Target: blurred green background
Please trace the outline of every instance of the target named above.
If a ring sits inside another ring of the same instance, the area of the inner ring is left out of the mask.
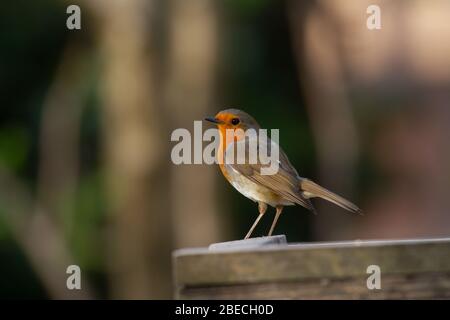
[[[174,0],[149,0],[29,1],[19,0],[0,3],[0,246],[0,298],[172,298],[170,252],[176,248],[202,246],[215,242],[242,238],[257,216],[257,206],[229,186],[217,167],[205,165],[175,165],[170,162],[171,132],[181,126],[193,131],[193,122],[232,106],[251,113],[264,128],[280,128],[280,143],[299,173],[348,198],[365,210],[365,216],[351,216],[327,203],[313,201],[320,215],[315,216],[300,207],[287,207],[274,232],[287,235],[290,242],[448,236],[450,199],[450,3],[443,0],[377,1],[382,11],[382,29],[370,31],[366,26],[368,1]],[[82,291],[66,290],[66,267],[71,264],[82,267]],[[81,6],[81,30],[66,29],[67,7],[72,3]],[[267,233],[274,214],[271,208],[255,231],[257,237]]]

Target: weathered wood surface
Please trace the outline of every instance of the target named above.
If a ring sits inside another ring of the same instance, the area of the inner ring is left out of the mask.
[[[212,251],[205,248],[176,250],[173,257],[176,297],[186,299],[350,299],[365,299],[430,298],[450,299],[450,238],[440,239],[358,241],[281,245],[248,249],[234,250]],[[368,277],[367,270],[368,265],[378,265],[381,270],[381,290],[368,290],[366,283]]]

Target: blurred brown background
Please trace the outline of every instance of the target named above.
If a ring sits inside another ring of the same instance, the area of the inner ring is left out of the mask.
[[[297,206],[286,209],[275,232],[287,234],[289,242],[387,238],[437,237],[450,235],[450,2],[444,0],[306,1],[236,0],[145,0],[33,1],[20,0],[0,3],[0,239],[0,297],[9,298],[172,298],[170,254],[174,248],[205,246],[213,242],[242,238],[257,214],[256,205],[239,194],[222,177],[217,167],[205,165],[175,166],[170,160],[170,133],[181,126],[193,131],[193,122],[227,107],[237,107],[251,113],[266,128],[279,128],[281,145],[301,174],[352,200],[365,211],[365,216],[352,216],[329,204],[315,200],[318,217]],[[66,290],[66,267],[71,264],[82,267],[82,291]],[[82,30],[66,29],[66,7],[71,4],[80,5]],[[371,4],[380,5],[382,30],[367,30],[367,8]],[[255,236],[266,234],[272,220],[272,210],[257,228]]]

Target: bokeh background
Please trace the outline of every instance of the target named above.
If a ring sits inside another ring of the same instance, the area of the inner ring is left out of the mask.
[[[176,248],[206,246],[213,242],[242,238],[257,215],[257,206],[229,186],[216,166],[200,165],[175,166],[170,160],[170,133],[181,126],[193,131],[193,121],[233,106],[251,113],[266,128],[279,128],[281,145],[301,174],[352,200],[364,210],[365,216],[353,216],[323,201],[313,201],[320,215],[314,216],[301,207],[286,207],[275,232],[286,234],[290,242],[450,236],[450,2],[445,0],[314,0],[294,1],[248,0],[89,0],[81,1],[33,0],[2,1],[0,10],[0,298],[172,298],[171,251]],[[72,263],[82,267],[82,291],[66,290],[66,267]],[[72,3],[81,6],[82,30],[66,29],[66,7]],[[366,28],[366,8],[371,4],[380,5],[382,29],[371,31]],[[269,210],[254,235],[265,235],[274,215]]]

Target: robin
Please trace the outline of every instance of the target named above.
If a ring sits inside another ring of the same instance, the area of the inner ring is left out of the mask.
[[[218,161],[221,171],[225,177],[241,194],[258,203],[259,215],[246,235],[245,239],[249,238],[262,217],[265,213],[268,205],[276,208],[276,213],[268,235],[272,234],[284,207],[298,204],[314,212],[315,210],[309,198],[321,198],[331,202],[353,213],[361,213],[360,209],[354,204],[308,179],[301,177],[289,161],[282,149],[278,146],[279,153],[278,170],[273,175],[267,175],[260,173],[265,165],[258,159],[255,163],[251,163],[227,160],[227,153],[239,143],[245,143],[246,160],[248,158],[249,146],[253,141],[244,133],[249,129],[259,130],[260,126],[253,117],[243,111],[236,109],[228,109],[218,112],[215,117],[209,117],[204,119],[217,125],[220,133],[220,140],[217,155]],[[268,149],[275,143],[270,138],[266,138]],[[257,139],[258,148],[264,143],[264,139]],[[230,140],[227,135],[230,131],[235,133]]]

